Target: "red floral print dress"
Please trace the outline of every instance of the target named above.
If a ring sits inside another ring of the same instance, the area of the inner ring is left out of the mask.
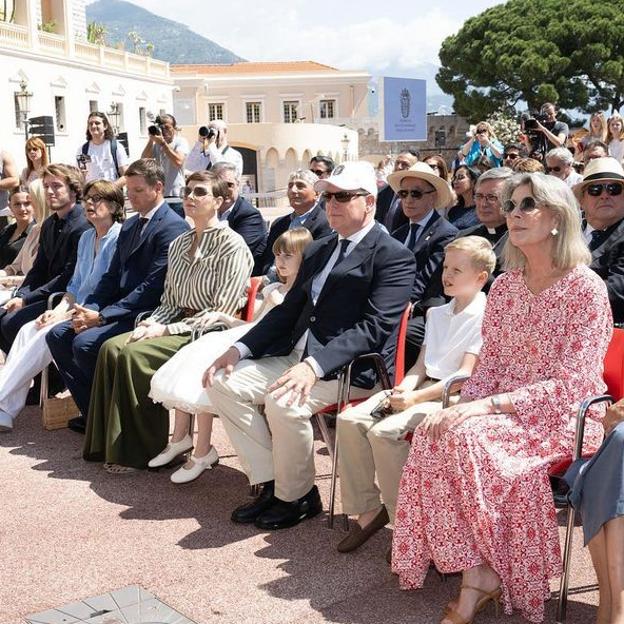
[[[505,611],[509,615],[515,607],[531,622],[544,621],[544,601],[550,597],[549,579],[561,573],[559,534],[547,471],[549,464],[572,453],[576,410],[585,397],[606,391],[602,377],[603,361],[612,332],[612,319],[606,288],[601,279],[586,266],[576,267],[550,287],[535,296],[526,286],[521,270],[513,270],[498,278],[490,291],[482,329],[483,345],[478,366],[462,391],[463,400],[481,399],[499,393],[508,393],[516,413],[470,418],[446,433],[434,444],[417,428],[414,434],[410,454],[403,471],[397,507],[393,545],[393,569],[399,576],[402,589],[422,587],[431,560],[442,573],[458,572],[486,562],[501,576]],[[585,436],[586,450],[596,449],[601,442],[604,408],[597,407],[588,418]]]

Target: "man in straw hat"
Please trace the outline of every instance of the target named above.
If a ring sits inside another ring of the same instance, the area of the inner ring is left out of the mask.
[[[205,378],[209,397],[219,416],[251,484],[265,484],[259,498],[234,510],[232,520],[238,523],[253,523],[262,530],[287,528],[320,513],[322,507],[315,480],[313,434],[310,418],[315,412],[336,401],[339,371],[357,356],[373,352],[382,354],[386,363],[392,366],[396,342],[396,334],[402,313],[408,303],[415,270],[413,255],[389,235],[374,219],[377,188],[375,173],[371,163],[347,162],[336,167],[329,178],[318,180],[313,188],[324,193],[328,221],[335,233],[312,242],[306,250],[296,281],[283,302],[264,317],[238,342],[208,368]],[[353,397],[368,397],[376,381],[372,364],[364,362],[355,366],[352,375]]]
[[[607,287],[613,315],[615,323],[624,323],[624,171],[621,165],[616,159],[609,157],[595,158],[586,165],[582,181],[573,187],[574,194],[579,201],[584,212],[586,223],[584,231],[592,256],[590,267],[603,279]]]
[[[408,169],[395,172],[389,175],[388,182],[401,201],[402,209],[409,222],[392,233],[392,236],[413,252],[416,260],[416,273],[411,296],[413,307],[412,317],[408,325],[406,349],[406,363],[409,367],[415,362],[424,338],[425,312],[428,308],[445,304],[439,271],[443,258],[445,245],[457,236],[458,230],[436,211],[451,204],[452,197],[450,188],[447,182],[435,174],[429,165],[418,161]]]

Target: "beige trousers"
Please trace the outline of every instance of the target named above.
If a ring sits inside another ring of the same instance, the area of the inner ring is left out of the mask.
[[[251,484],[275,480],[275,496],[284,501],[294,501],[308,493],[313,486],[315,476],[313,438],[313,431],[310,421],[311,416],[321,409],[337,401],[338,381],[318,381],[314,386],[308,400],[304,405],[286,406],[287,395],[275,401],[265,390],[288,369],[300,361],[300,353],[294,352],[287,356],[263,358],[256,360],[241,360],[228,379],[221,372],[216,376],[212,387],[208,391],[209,398],[219,416]],[[351,393],[352,398],[362,398],[370,395],[373,390],[365,390],[353,387]],[[264,416],[259,408],[264,404]]]
[[[370,413],[388,393],[379,392],[360,404],[343,412],[338,418],[337,429],[339,452],[339,471],[343,513],[351,515],[358,515],[381,506],[382,499],[393,523],[399,484],[403,466],[407,458],[410,444],[404,439],[407,433],[414,430],[427,414],[442,409],[442,401],[430,401],[413,406],[404,411],[390,415],[380,420],[372,417]],[[418,387],[425,387],[436,382],[426,381]],[[378,485],[374,482],[377,474]]]

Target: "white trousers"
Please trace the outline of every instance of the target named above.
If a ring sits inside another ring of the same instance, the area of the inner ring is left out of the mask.
[[[40,329],[36,328],[34,320],[23,326],[18,333],[0,373],[0,409],[15,419],[24,407],[29,389],[33,378],[52,362],[52,357],[45,340],[46,335],[57,323],[50,324]]]
[[[287,356],[262,358],[258,360],[241,360],[228,379],[221,373],[216,376],[212,388],[208,389],[209,398],[219,416],[252,485],[275,479],[275,497],[285,501],[294,501],[308,493],[314,484],[315,473],[314,462],[313,431],[310,420],[313,414],[323,408],[336,402],[339,381],[319,381],[315,384],[307,401],[303,406],[286,404],[287,396],[275,400],[265,391],[286,370],[300,361],[300,353],[293,352]],[[368,396],[374,390],[365,390],[353,387],[351,397],[357,398]],[[259,409],[264,404],[264,416]]]

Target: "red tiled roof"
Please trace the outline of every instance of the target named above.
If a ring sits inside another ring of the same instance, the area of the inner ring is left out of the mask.
[[[205,65],[199,64],[183,64],[170,66],[171,72],[175,74],[204,74],[219,75],[260,73],[267,74],[305,72],[313,72],[340,71],[333,67],[312,61],[286,61],[284,62],[245,62],[230,64],[209,64]]]

